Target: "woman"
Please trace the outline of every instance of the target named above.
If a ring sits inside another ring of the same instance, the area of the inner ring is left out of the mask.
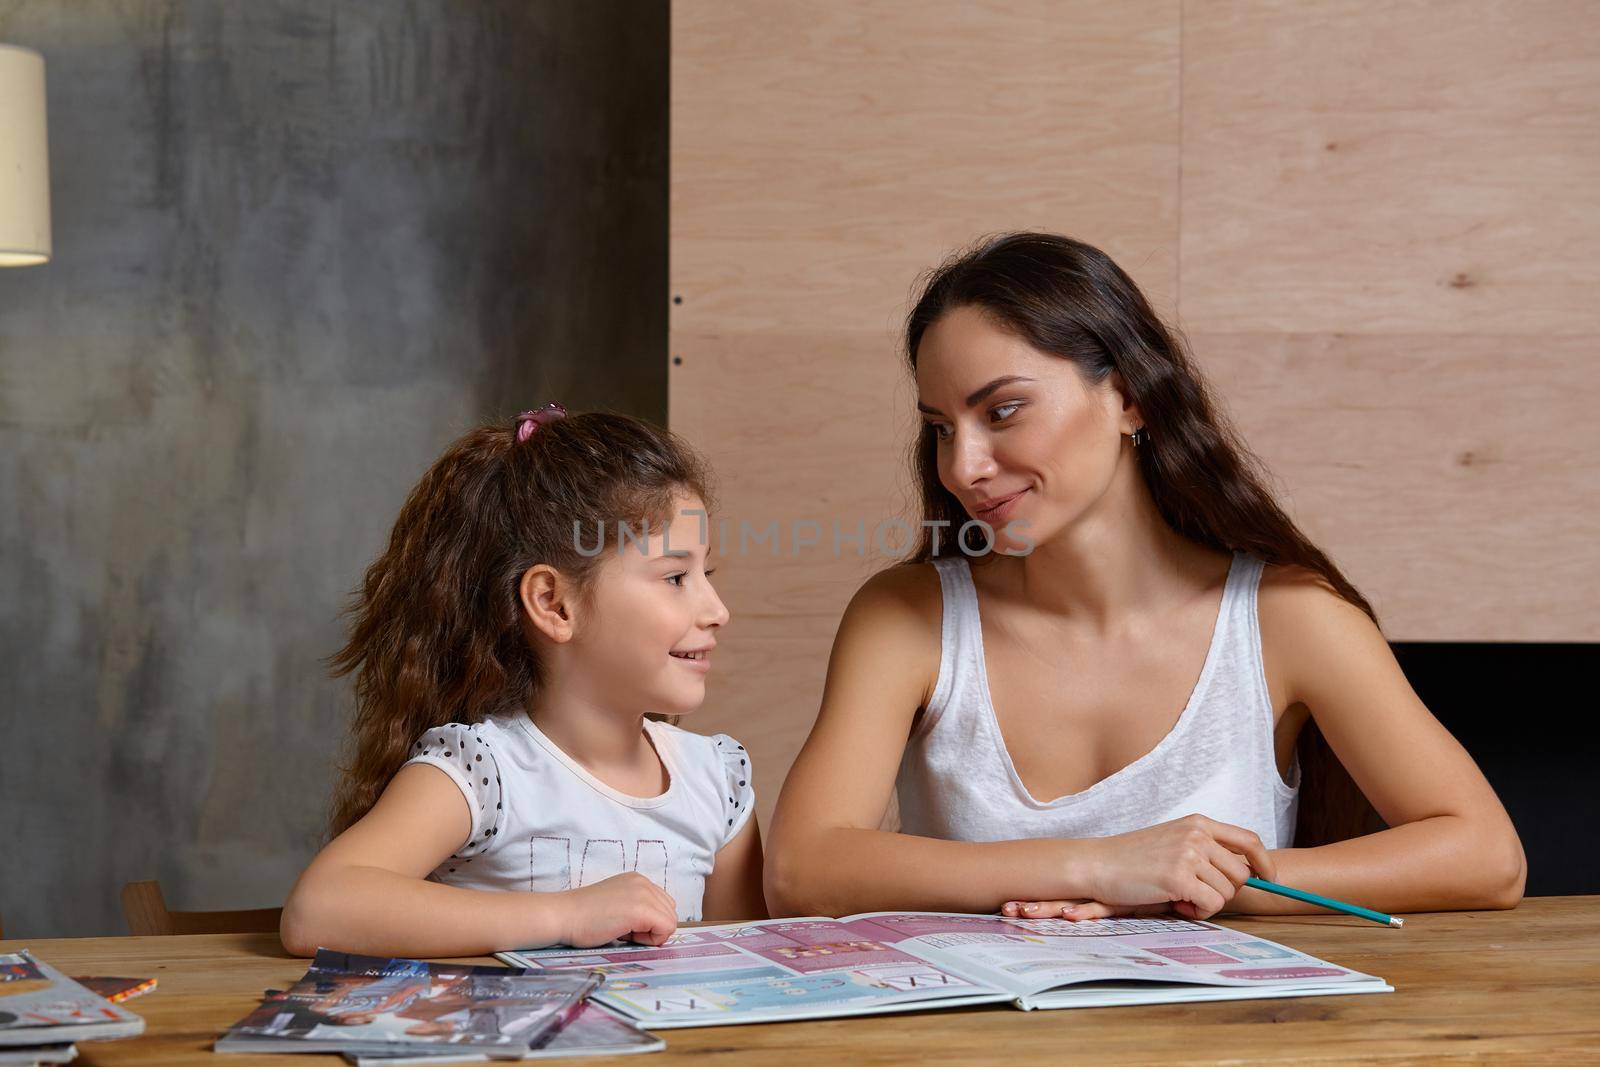
[[[1478,767],[1410,690],[1364,598],[1276,505],[1253,458],[1218,414],[1200,376],[1131,280],[1098,249],[1057,235],[1013,234],[984,243],[934,272],[907,322],[907,349],[924,422],[916,452],[925,516],[923,543],[913,560],[873,576],[852,599],[835,640],[820,715],[779,797],[765,889],[773,914],[840,914],[884,908],[989,911],[1082,918],[1172,910],[1195,919],[1222,911],[1295,912],[1309,907],[1242,886],[1252,874],[1388,911],[1514,906],[1521,898],[1526,865],[1515,829]],[[1329,825],[1340,762],[1388,828],[1322,844],[1295,832],[1302,769],[1296,747],[1305,753],[1305,814]],[[898,792],[901,832],[880,830],[892,790]]]

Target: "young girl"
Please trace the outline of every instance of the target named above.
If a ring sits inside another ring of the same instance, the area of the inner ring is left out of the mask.
[[[379,955],[457,956],[558,943],[589,947],[621,936],[659,945],[682,921],[762,917],[762,856],[748,753],[732,737],[696,735],[646,716],[688,714],[702,703],[712,647],[729,614],[708,580],[707,471],[675,436],[623,415],[567,413],[555,404],[462,436],[428,471],[403,506],[386,551],[366,573],[348,642],[333,660],[337,672],[356,674],[354,757],[335,795],[335,836],[300,877],[284,908],[280,936],[290,953],[310,956],[318,946]]]

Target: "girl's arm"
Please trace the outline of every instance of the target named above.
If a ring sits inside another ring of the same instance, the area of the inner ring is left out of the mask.
[[[1280,882],[1385,911],[1409,911],[1514,907],[1521,900],[1527,867],[1519,836],[1493,790],[1472,759],[1413,692],[1382,633],[1368,616],[1304,573],[1264,578],[1259,604],[1264,654],[1282,680],[1276,706],[1305,703],[1332,749],[1390,829],[1323,847],[1274,851]],[[1246,889],[1233,902],[1234,909],[1262,913],[1318,910],[1274,895]]]
[[[927,702],[938,675],[940,594],[936,576],[929,567],[894,567],[871,578],[853,598],[835,638],[819,717],[780,794],[765,882],[767,903],[775,915],[838,915],[884,909],[994,911],[1007,900],[1099,899],[1131,904],[1180,900],[1202,914],[1219,910],[1248,872],[1239,855],[1248,855],[1257,870],[1272,871],[1271,859],[1253,833],[1200,818],[1183,819],[1134,835],[1088,840],[1030,839],[979,843],[939,840],[879,830],[916,711]]]
[[[756,816],[752,813],[739,833],[717,853],[712,871],[705,880],[702,914],[705,920],[742,920],[767,918],[768,914],[763,894],[763,854],[760,834]]]
[[[279,937],[290,954],[309,957],[319,947],[382,956],[456,957],[559,943],[587,946],[630,935],[651,944],[661,944],[676,928],[675,908],[668,894],[645,878],[630,872],[578,890],[549,893],[476,891],[427,881],[426,876],[464,844],[471,828],[471,814],[459,789],[443,771],[422,763],[402,767],[370,812],[325,847],[296,882],[284,906]]]

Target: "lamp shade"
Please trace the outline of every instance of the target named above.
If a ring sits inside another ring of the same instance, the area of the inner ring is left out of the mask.
[[[0,44],[0,267],[31,265],[48,261],[52,252],[46,123],[45,73],[43,56],[33,50]]]

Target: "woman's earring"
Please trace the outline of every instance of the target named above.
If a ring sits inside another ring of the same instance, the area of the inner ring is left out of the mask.
[[[1147,430],[1143,427],[1138,427],[1130,435],[1132,445],[1137,448],[1147,442],[1149,438]]]

